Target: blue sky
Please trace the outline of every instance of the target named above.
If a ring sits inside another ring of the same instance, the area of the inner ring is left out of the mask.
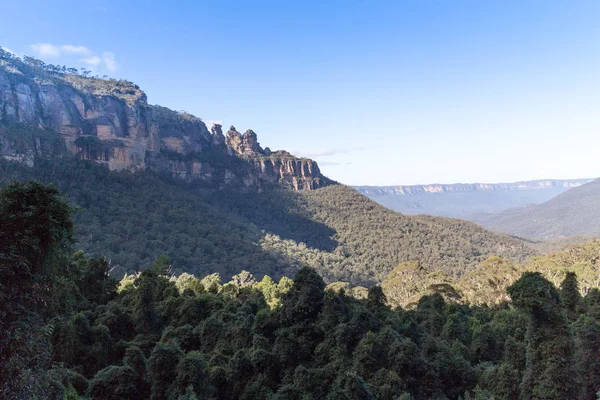
[[[127,78],[139,84],[148,94],[149,102],[192,113],[206,120],[257,131],[261,145],[315,158],[325,174],[344,183],[381,185],[431,183],[515,181],[542,178],[600,177],[600,1],[485,1],[439,0],[373,1],[361,0],[288,2],[284,1],[55,1],[32,1],[3,3],[0,45],[20,54],[33,55],[51,63],[90,68],[99,74]]]

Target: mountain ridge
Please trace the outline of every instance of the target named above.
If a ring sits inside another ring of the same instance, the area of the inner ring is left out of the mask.
[[[363,194],[376,194],[383,195],[387,194],[406,195],[412,195],[426,193],[468,192],[475,191],[495,191],[502,190],[506,191],[519,190],[537,190],[546,189],[551,187],[570,188],[577,187],[594,179],[590,178],[581,178],[579,179],[544,179],[503,183],[465,183],[443,184],[392,185],[386,186],[354,185],[353,187]]]

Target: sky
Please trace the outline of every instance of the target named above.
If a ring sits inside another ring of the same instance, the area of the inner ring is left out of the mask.
[[[0,26],[0,46],[19,55],[31,55],[50,63],[90,69],[93,73],[132,80],[146,91],[150,103],[193,113],[209,124],[233,125],[240,131],[253,128],[264,148],[282,149],[317,160],[324,174],[343,183],[357,185],[382,185],[475,182],[508,182],[534,179],[600,177],[600,1],[510,0],[415,0],[227,1],[39,1],[20,2],[0,0],[3,17]]]

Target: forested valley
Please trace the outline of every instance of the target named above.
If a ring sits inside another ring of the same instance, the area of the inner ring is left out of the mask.
[[[389,210],[344,185],[333,185],[310,191],[293,191],[275,187],[259,192],[244,192],[237,190],[206,190],[197,181],[189,182],[148,171],[135,173],[110,171],[93,162],[64,157],[50,159],[38,158],[32,167],[0,159],[0,186],[16,181],[38,180],[47,184],[54,184],[77,210],[74,217],[78,249],[93,257],[104,256],[110,261],[112,275],[120,278],[126,273],[134,273],[150,267],[155,259],[162,255],[167,255],[176,274],[186,272],[201,276],[217,272],[228,278],[246,269],[259,278],[266,274],[277,280],[283,276],[291,276],[304,265],[315,268],[327,283],[339,281],[366,287],[379,283],[400,263],[414,261],[429,271],[442,271],[451,276],[457,276],[474,268],[491,256],[500,256],[518,264],[537,253],[521,240],[488,231],[470,222],[447,218],[426,216],[408,216]],[[25,140],[27,132],[19,131]]]
[[[558,286],[540,272],[524,272],[506,288],[507,297],[492,304],[475,305],[453,296],[450,285],[435,287],[410,306],[392,308],[381,285],[372,285],[364,296],[353,296],[343,287],[329,288],[313,268],[301,267],[291,279],[256,278],[243,270],[225,283],[217,273],[199,278],[187,273],[174,275],[167,256],[157,257],[151,267],[118,281],[110,276],[108,260],[74,251],[73,210],[55,188],[34,182],[9,184],[0,194],[0,397],[10,399],[437,399],[595,399],[600,386],[600,290],[589,286],[581,293],[573,261]],[[558,264],[565,261],[585,251],[566,252],[552,259]]]

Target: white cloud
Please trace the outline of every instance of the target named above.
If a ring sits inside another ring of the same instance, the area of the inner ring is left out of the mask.
[[[352,165],[352,162],[342,162],[324,161],[320,161],[322,162],[318,162],[319,166],[331,166],[348,165]]]
[[[320,167],[321,166],[337,166],[343,164],[340,162],[322,161],[318,163]]]
[[[77,60],[88,66],[101,71],[103,70],[112,72],[117,71],[119,67],[114,53],[109,51],[105,51],[100,54],[98,54],[85,46],[69,44],[61,45],[56,45],[49,43],[38,43],[30,45],[30,48],[34,51],[36,56],[42,58],[53,58],[73,56],[77,56],[84,57]]]
[[[87,64],[91,66],[98,66],[101,62],[102,60],[97,56],[94,56],[86,58],[79,60],[82,62]]]
[[[38,56],[43,57],[56,57],[60,56],[65,53],[68,54],[74,54],[86,56],[92,54],[92,53],[87,47],[83,46],[78,46],[70,44],[63,45],[59,46],[54,45],[50,43],[38,43],[30,45],[30,47]]]
[[[318,149],[293,149],[291,152],[300,156],[309,158],[316,157],[326,157],[335,155],[340,154],[344,154],[348,153],[348,149],[335,149],[331,148],[329,149],[323,148]]]
[[[308,148],[295,148],[288,150],[293,154],[297,156],[318,160],[320,165],[343,165],[344,163],[336,161],[340,158],[335,156],[351,155],[354,156],[358,153],[385,147],[381,145],[377,145],[373,146],[358,146],[343,148],[316,148],[312,149]]]
[[[109,71],[115,71],[119,68],[118,67],[114,53],[110,52],[103,52],[102,58],[105,66]]]
[[[29,46],[39,57],[56,57],[60,56],[60,49],[56,46],[52,44],[48,43],[37,43]]]
[[[293,149],[289,151],[299,156],[310,158],[321,158],[334,156],[344,154],[349,154],[362,152],[376,149],[386,147],[382,145],[378,145],[374,146],[359,146],[344,148],[326,148],[304,149]]]
[[[69,53],[81,55],[86,56],[92,53],[88,48],[84,46],[64,45],[60,47],[65,53]]]

